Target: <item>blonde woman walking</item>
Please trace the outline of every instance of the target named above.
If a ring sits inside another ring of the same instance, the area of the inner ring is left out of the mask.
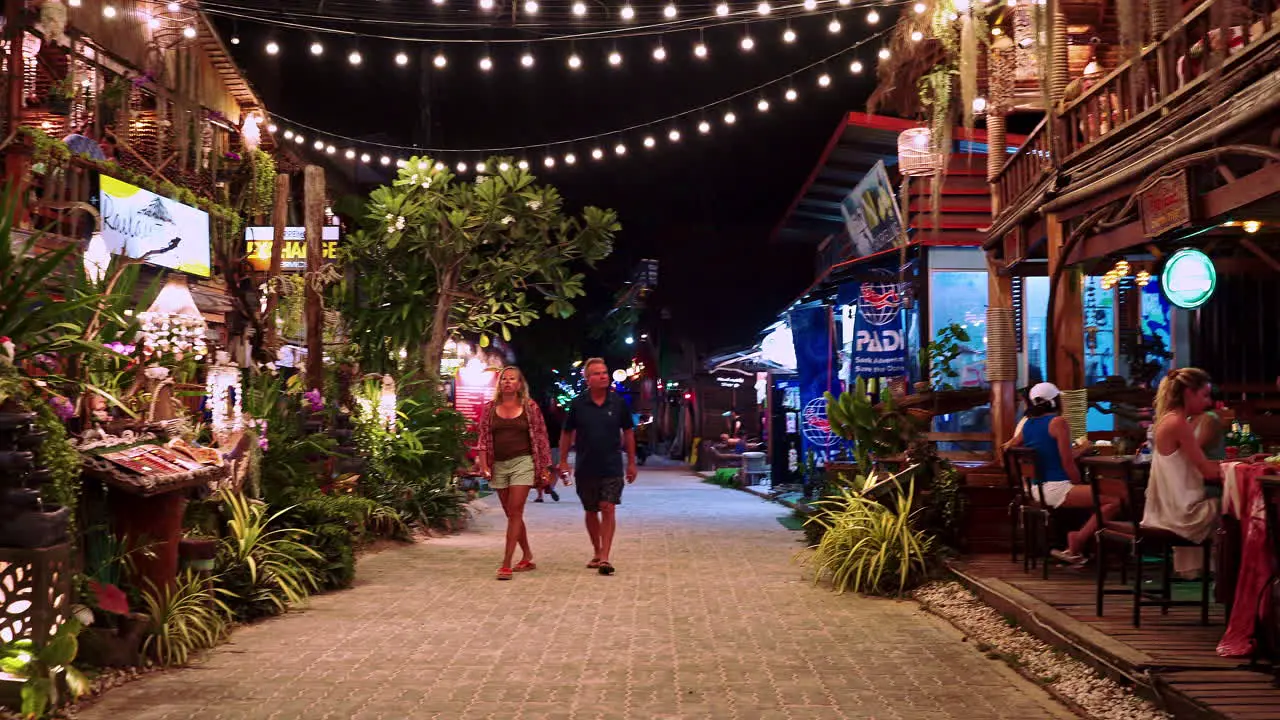
[[[544,419],[537,405],[529,398],[527,385],[521,371],[512,365],[501,369],[494,398],[482,411],[478,431],[478,463],[482,472],[498,495],[507,518],[507,524],[503,562],[497,574],[497,580],[511,580],[514,572],[536,570],[523,516],[528,496],[532,489],[546,484],[551,477],[551,461],[549,440]],[[522,559],[513,568],[512,561],[517,544],[522,552]]]

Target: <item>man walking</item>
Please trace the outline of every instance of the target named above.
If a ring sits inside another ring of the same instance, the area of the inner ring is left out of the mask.
[[[587,567],[597,569],[601,575],[611,575],[615,570],[610,561],[610,552],[616,528],[616,506],[620,504],[624,481],[629,484],[635,481],[638,472],[636,457],[633,420],[624,400],[610,389],[610,373],[604,359],[592,358],[587,361],[583,370],[588,389],[570,403],[564,422],[560,444],[560,474],[565,477],[565,484],[570,486],[568,457],[571,446],[576,449],[576,465],[574,475],[577,485],[577,492],[585,512],[585,524],[594,549],[593,556]],[[625,477],[621,455],[625,447],[627,459]]]

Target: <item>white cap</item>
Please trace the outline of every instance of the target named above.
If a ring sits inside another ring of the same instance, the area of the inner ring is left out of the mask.
[[[1029,392],[1029,399],[1034,404],[1038,403],[1051,404],[1060,395],[1060,391],[1056,385],[1046,382],[1041,382],[1032,387]]]

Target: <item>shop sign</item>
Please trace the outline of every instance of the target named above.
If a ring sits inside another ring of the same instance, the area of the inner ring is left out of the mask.
[[[731,389],[735,390],[745,386],[747,378],[739,375],[725,374],[719,374],[714,376],[717,385],[723,388]]]
[[[851,251],[853,257],[863,257],[905,244],[906,240],[905,225],[882,159],[860,180],[851,193],[841,201],[841,211],[852,246]]]
[[[274,227],[255,226],[245,228],[246,254],[249,261],[255,271],[269,271],[274,239]],[[281,269],[286,272],[306,272],[307,248],[304,227],[285,227],[285,244],[282,250],[282,258]],[[332,263],[336,258],[340,228],[336,226],[328,225],[322,227],[322,263]]]
[[[105,175],[99,175],[99,196],[102,221],[102,235],[109,252],[139,259],[150,252],[161,250],[175,240],[179,241],[174,249],[148,256],[146,262],[208,278],[211,272],[211,255],[209,217],[205,212]]]
[[[1162,177],[1138,197],[1144,233],[1145,237],[1157,237],[1171,230],[1190,224],[1191,220],[1191,212],[1186,173],[1182,170]]]
[[[1173,306],[1185,309],[1195,309],[1207,302],[1216,289],[1216,270],[1212,260],[1200,250],[1185,248],[1175,253],[1166,263],[1162,272],[1160,285],[1166,297]]]
[[[897,377],[907,374],[907,351],[902,312],[907,286],[902,283],[888,281],[851,283],[841,288],[841,297],[852,295],[850,306],[854,313],[852,365],[853,377]]]

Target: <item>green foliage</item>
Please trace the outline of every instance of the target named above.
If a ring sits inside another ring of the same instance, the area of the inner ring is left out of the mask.
[[[21,712],[24,718],[44,718],[52,710],[60,706],[63,700],[60,693],[60,682],[64,680],[72,700],[89,692],[89,682],[81,671],[72,666],[78,653],[78,635],[84,626],[77,618],[73,617],[66,620],[43,647],[38,647],[31,639],[22,639],[0,646],[0,672],[23,680],[21,691]]]
[[[908,414],[901,411],[889,388],[884,388],[878,403],[873,402],[868,392],[866,380],[859,377],[853,391],[842,393],[838,399],[830,393],[826,393],[828,419],[832,430],[838,436],[855,443],[855,461],[862,476],[870,475],[872,469],[871,457],[892,455],[903,452],[912,438],[925,430]]]
[[[899,485],[892,509],[849,489],[815,503],[819,511],[806,522],[821,526],[822,537],[806,562],[814,569],[815,583],[829,578],[835,592],[849,591],[900,596],[925,578],[935,551],[935,541],[913,525],[914,484],[909,484],[905,492]]]
[[[276,171],[276,164],[273,156],[260,149],[255,149],[252,154],[252,182],[248,189],[249,197],[249,214],[253,215],[269,213],[273,208],[274,202]]]
[[[302,602],[319,584],[308,563],[322,556],[305,544],[306,531],[289,528],[271,529],[272,523],[289,509],[270,515],[264,504],[251,501],[242,494],[222,493],[228,518],[227,533],[221,543],[217,560],[218,573],[216,583],[234,617],[242,622],[284,612],[289,606]]]
[[[540,316],[567,317],[574,312],[574,299],[584,296],[583,275],[572,268],[578,261],[593,265],[610,254],[614,237],[620,228],[614,212],[587,206],[580,217],[566,214],[559,192],[553,186],[536,184],[536,178],[506,157],[487,160],[488,171],[468,183],[426,157],[411,158],[391,184],[372,191],[366,210],[366,230],[350,235],[340,261],[356,270],[334,292],[356,343],[362,347],[364,368],[382,372],[394,366],[400,348],[419,348],[428,337],[433,341],[420,358],[427,373],[436,373],[445,338],[458,333],[479,334],[483,346],[492,335],[509,340],[513,329],[527,326]],[[434,328],[437,313],[443,317],[444,327]]]
[[[738,478],[739,470],[734,468],[718,468],[706,482],[728,488],[737,488],[739,484]]]
[[[938,330],[937,337],[921,350],[921,370],[929,374],[931,387],[936,391],[954,389],[954,381],[959,378],[959,374],[952,365],[964,350],[963,345],[971,340],[968,330],[957,322]]]
[[[276,522],[277,526],[298,528],[309,532],[299,540],[318,553],[318,557],[304,558],[322,590],[348,587],[355,577],[355,548],[362,543],[378,537],[408,538],[408,532],[396,510],[366,498],[350,494],[336,495],[318,495],[305,499],[280,514]]]
[[[197,573],[188,568],[169,586],[158,589],[153,586],[143,593],[145,611],[151,618],[150,632],[143,645],[144,653],[163,666],[178,666],[187,664],[192,652],[215,647],[228,634],[231,609],[216,597],[211,585]]]
[[[38,453],[40,465],[49,471],[50,479],[41,490],[42,499],[70,508],[72,515],[69,527],[76,528],[75,515],[79,501],[81,484],[81,458],[78,451],[71,445],[65,426],[47,403],[37,403],[35,427],[46,434]]]

